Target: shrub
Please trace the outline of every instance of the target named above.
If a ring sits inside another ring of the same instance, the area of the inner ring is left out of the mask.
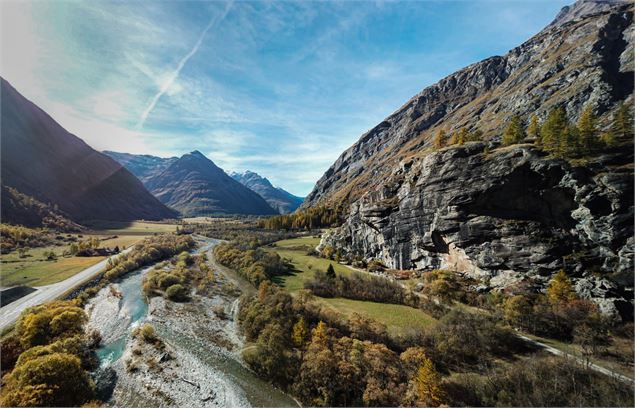
[[[188,296],[187,290],[180,284],[174,284],[167,288],[166,293],[168,299],[179,302],[187,300]]]

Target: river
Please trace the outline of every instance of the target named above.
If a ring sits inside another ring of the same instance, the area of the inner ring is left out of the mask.
[[[234,275],[214,263],[211,250],[219,241],[198,237],[199,246],[195,253],[207,252],[210,263],[216,273],[216,289],[206,296],[193,296],[190,302],[177,304],[155,296],[148,305],[141,287],[144,274],[152,268],[147,267],[129,274],[119,282],[103,289],[88,303],[89,327],[98,329],[102,335],[102,345],[97,351],[101,366],[96,376],[98,380],[115,382],[108,405],[137,407],[156,406],[298,406],[292,398],[258,377],[247,368],[240,357],[240,351],[244,346],[236,321],[239,288],[244,284]],[[133,337],[132,333],[136,327],[147,322],[151,323],[165,346],[165,350],[156,350]],[[140,368],[134,371],[129,370],[132,360]],[[169,361],[163,361],[165,355],[170,355]],[[98,389],[104,388],[104,384],[98,384]]]

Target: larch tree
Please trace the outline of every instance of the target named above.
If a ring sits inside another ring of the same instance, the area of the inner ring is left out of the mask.
[[[416,388],[417,399],[426,406],[435,407],[441,405],[442,401],[442,391],[440,387],[440,377],[434,368],[432,361],[426,357],[417,371],[413,380]]]
[[[547,290],[547,295],[552,304],[563,304],[575,299],[576,295],[571,281],[564,270],[560,270],[550,281]]]
[[[614,134],[617,138],[627,138],[633,134],[633,123],[632,114],[622,101],[618,107],[613,119],[612,130]]]
[[[535,142],[539,144],[540,144],[540,127],[537,116],[534,114],[531,118],[529,124],[527,128],[527,136]]]
[[[579,132],[578,145],[579,154],[589,154],[594,148],[598,139],[597,119],[594,114],[592,106],[588,105],[583,111],[577,123],[577,128]]]
[[[517,115],[513,115],[509,124],[505,130],[503,134],[502,143],[506,146],[522,142],[525,137],[525,134],[521,118]]]
[[[434,148],[439,149],[445,146],[447,142],[447,137],[446,133],[443,129],[439,129],[436,133],[434,138],[433,140]]]

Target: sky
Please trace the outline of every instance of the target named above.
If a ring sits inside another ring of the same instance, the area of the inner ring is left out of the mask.
[[[168,157],[198,150],[228,172],[253,170],[294,194],[304,196],[344,150],[418,92],[460,68],[493,55],[502,55],[543,29],[570,0],[480,1],[235,1],[231,2],[179,1],[3,1],[0,7],[0,74],[20,92],[50,114],[60,124],[98,150],[110,150]]]

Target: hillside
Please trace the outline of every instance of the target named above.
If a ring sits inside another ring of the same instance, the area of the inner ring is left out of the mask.
[[[174,217],[175,213],[164,206],[145,189],[139,180],[117,162],[93,149],[79,138],[69,133],[42,110],[25,98],[2,78],[1,83],[2,98],[1,117],[2,121],[1,160],[2,183],[44,203],[58,206],[60,210],[76,221],[96,219],[124,221],[138,219],[155,220]],[[12,213],[2,213],[10,219]]]
[[[144,185],[148,180],[164,171],[171,164],[179,158],[175,157],[163,158],[155,156],[124,153],[109,151],[102,152],[122,165],[138,178]]]
[[[562,107],[572,124],[577,122],[585,106],[593,108],[600,130],[608,129],[621,101],[632,107],[634,29],[632,4],[584,1],[565,8],[547,28],[505,55],[493,57],[466,67],[423,90],[343,153],[318,182],[303,206],[326,205],[347,207],[346,222],[321,242],[351,254],[358,253],[397,269],[452,269],[480,279],[483,290],[524,285],[541,290],[555,271],[564,268],[574,280],[579,295],[594,299],[606,313],[632,314],[633,194],[633,152],[631,136],[623,139],[621,145],[575,160],[557,157],[530,143],[501,147],[502,134],[515,114],[526,124],[534,114],[541,124],[555,107]],[[441,148],[434,146],[434,136],[440,130],[456,135],[462,130],[483,132],[479,140]]]
[[[1,188],[2,205],[0,207],[1,212],[0,219],[3,223],[25,226],[35,228],[41,227],[54,229],[54,230],[70,232],[75,231],[80,231],[83,227],[72,221],[58,210],[33,198],[20,193],[16,189],[2,185]]]
[[[185,216],[204,216],[216,214],[230,214],[267,215],[276,213],[262,197],[229,176],[220,168],[198,151],[181,156],[162,172],[147,181],[146,186],[161,202],[180,211]]]
[[[301,197],[295,196],[281,188],[273,186],[269,180],[254,172],[248,171],[241,173],[232,172],[230,176],[261,196],[266,200],[269,205],[281,214],[287,214],[292,212],[300,206],[304,199]]]

